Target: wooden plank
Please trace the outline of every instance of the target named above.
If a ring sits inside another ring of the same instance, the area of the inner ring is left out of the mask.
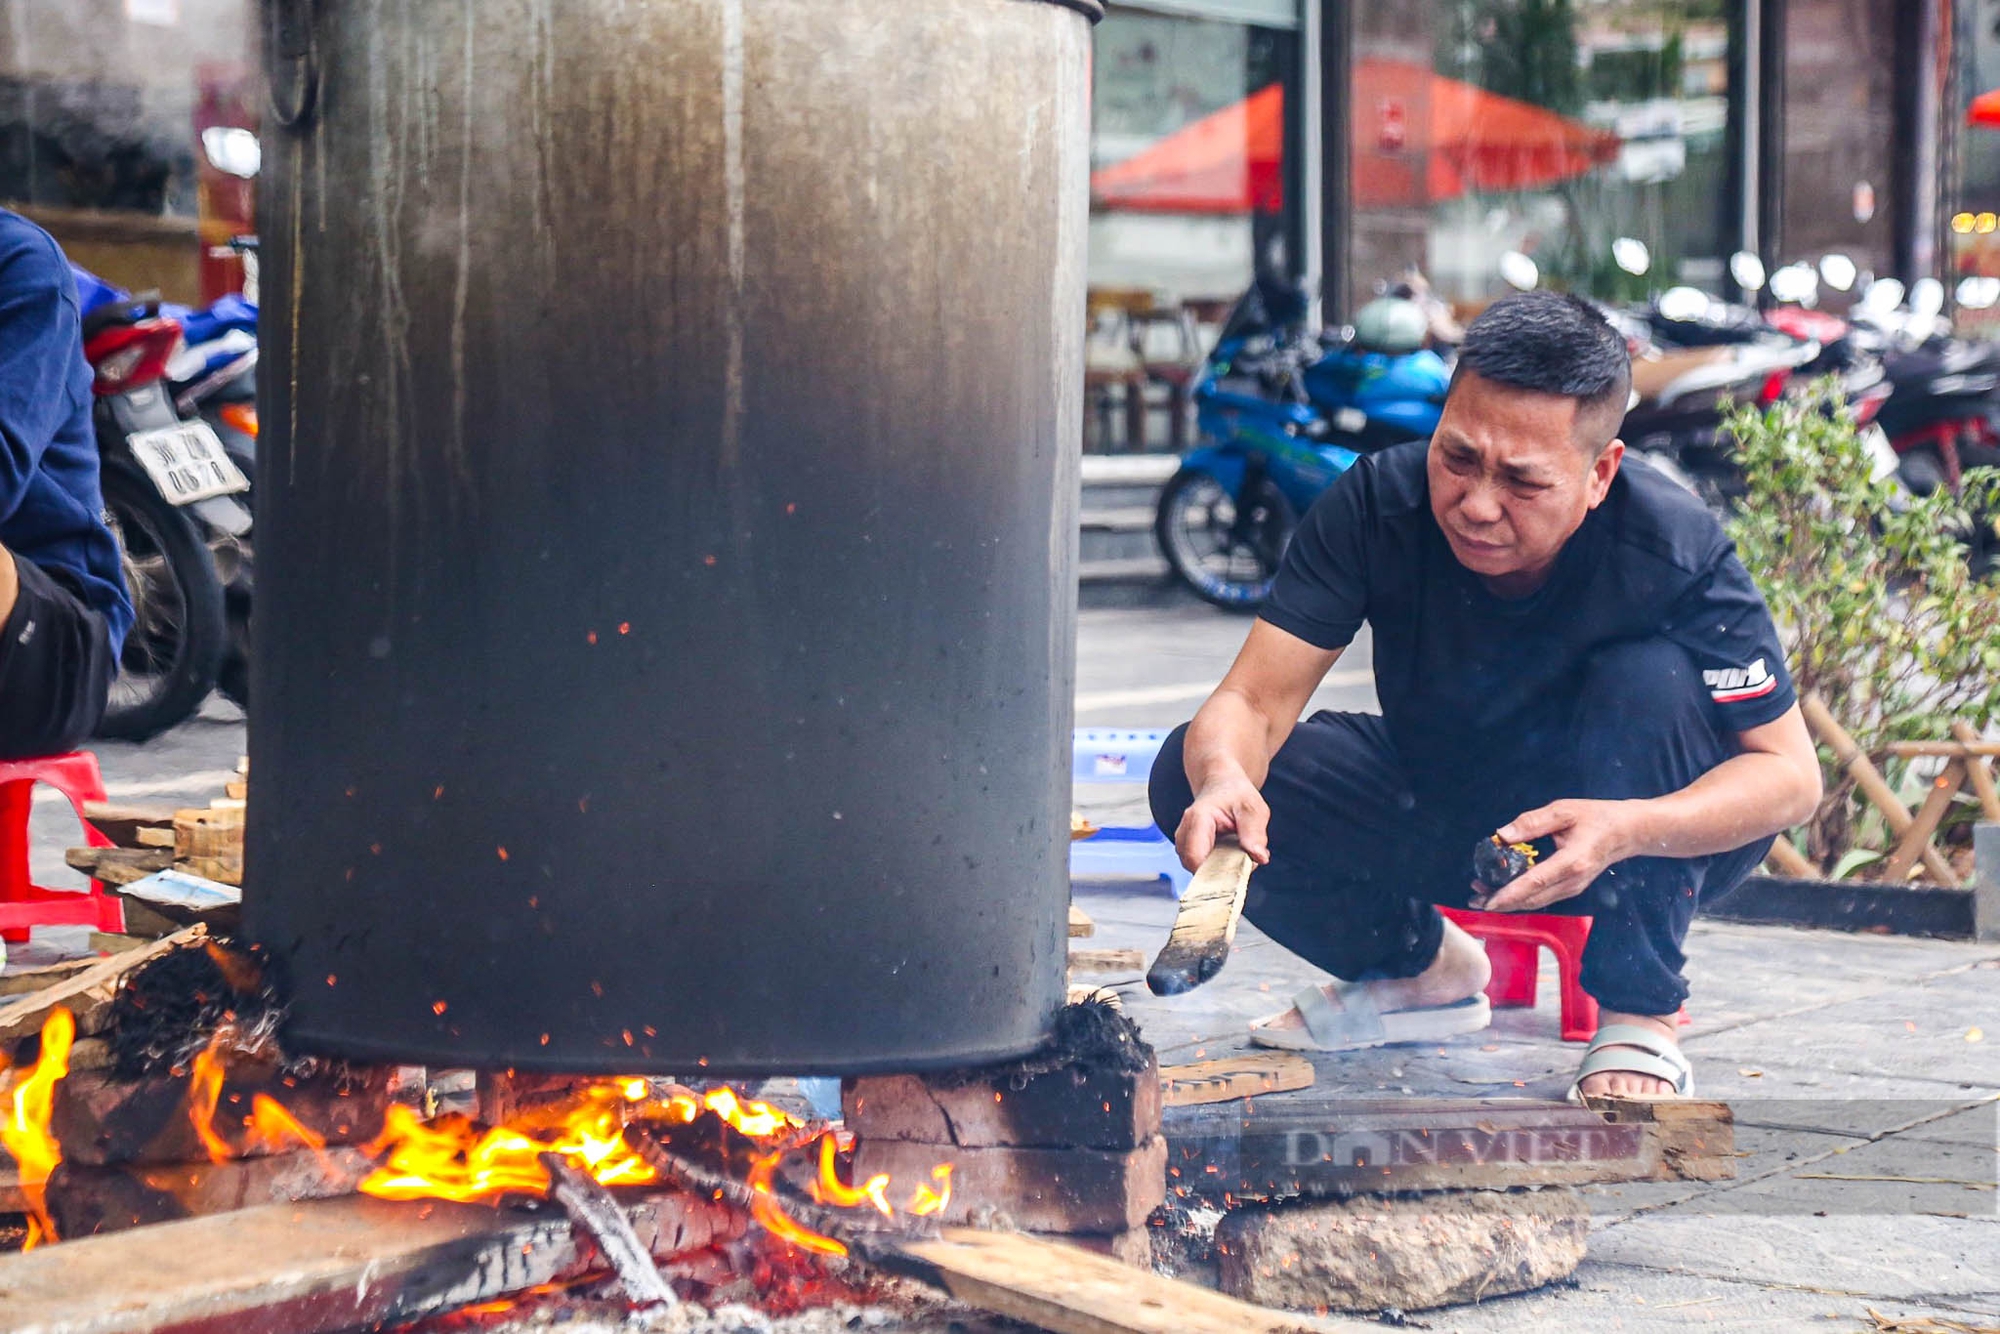
[[[1137,973],[1145,967],[1145,956],[1141,951],[1134,949],[1076,949],[1069,952],[1069,970],[1072,974],[1083,973]]]
[[[962,1302],[1060,1334],[1301,1334],[1305,1331],[1380,1329],[1371,1322],[1310,1317],[1258,1307],[1179,1280],[1171,1279],[1072,1247],[1020,1234],[947,1227],[936,1240],[899,1243],[892,1265],[938,1286]]]
[[[1659,1179],[1711,1181],[1733,1178],[1736,1174],[1732,1108],[1725,1102],[1682,1098],[1630,1099],[1600,1097],[1588,1099],[1588,1105],[1612,1121],[1647,1125],[1660,1157]]]
[[[0,977],[0,997],[10,997],[28,994],[42,990],[99,964],[102,960],[92,956],[28,969],[10,972]]]
[[[1071,903],[1068,910],[1068,936],[1073,939],[1091,937],[1095,932],[1095,922],[1080,908]]]
[[[1589,1109],[1559,1102],[1524,1099],[1361,1099],[1305,1096],[1229,1106],[1167,1107],[1169,1195],[1182,1200],[1266,1200],[1406,1190],[1485,1189],[1656,1179],[1664,1168],[1659,1145],[1643,1123],[1610,1121]]]
[[[1169,939],[1147,975],[1148,988],[1158,996],[1180,995],[1212,979],[1224,966],[1239,923],[1247,886],[1254,864],[1233,839],[1223,839],[1207,857],[1181,899]]]
[[[124,884],[165,869],[173,864],[175,854],[172,848],[81,847],[67,849],[64,862],[72,868],[109,884]]]
[[[1881,879],[1887,884],[1901,884],[1915,867],[1922,853],[1929,850],[1929,844],[1956,794],[1966,780],[1966,761],[1953,758],[1933,782],[1927,797],[1914,820],[1903,833],[1884,866]],[[1950,874],[1941,883],[1956,886],[1958,878]]]
[[[1090,1003],[1102,1003],[1113,1009],[1123,1011],[1122,999],[1118,992],[1110,988],[1081,985],[1067,986],[1065,1004],[1072,1005]]]
[[[1218,1103],[1307,1088],[1315,1082],[1316,1072],[1310,1060],[1298,1053],[1272,1053],[1248,1054],[1161,1068],[1164,1104],[1168,1106],[1187,1106]]]
[[[1960,719],[1952,724],[1953,735],[1969,749],[1968,778],[1981,804],[1984,820],[2000,824],[2000,792],[1996,787],[1988,756],[1976,754],[1971,748],[1979,741],[1978,732],[1968,723]]]
[[[1771,851],[1766,858],[1766,863],[1778,874],[1795,878],[1816,878],[1821,874],[1819,868],[1797,850],[1787,837],[1781,833],[1774,842]]]
[[[75,1015],[79,1034],[90,1034],[101,1030],[115,991],[128,973],[176,950],[198,944],[207,938],[206,927],[195,925],[142,948],[111,956],[55,985],[0,1005],[0,1046],[38,1034],[49,1013],[58,1006],[66,1007]]]
[[[1834,718],[1817,694],[1808,693],[1800,702],[1803,715],[1813,735],[1833,751],[1837,762],[1854,780],[1861,791],[1883,816],[1893,834],[1899,836],[1913,823],[1913,818],[1872,762]],[[1922,854],[1924,864],[1939,884],[1951,884],[1956,881],[1949,867],[1935,850],[1926,847]]]
[[[398,1202],[354,1196],[266,1206],[144,1227],[0,1257],[0,1329],[27,1334],[213,1334],[254,1330],[261,1334],[331,1334],[442,1313],[604,1268],[599,1256],[560,1213],[535,1214],[437,1201]],[[740,1224],[726,1211],[702,1198],[666,1191],[625,1203],[638,1236],[658,1259],[687,1253],[740,1234]]]
[[[118,846],[138,846],[137,837],[139,830],[145,828],[172,828],[173,814],[171,809],[128,805],[106,801],[86,801],[81,808],[83,819]]]

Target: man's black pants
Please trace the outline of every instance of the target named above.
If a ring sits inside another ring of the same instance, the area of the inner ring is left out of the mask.
[[[1470,771],[1411,783],[1380,716],[1321,712],[1299,723],[1274,758],[1262,792],[1270,808],[1270,859],[1250,880],[1245,914],[1260,930],[1318,967],[1348,980],[1411,977],[1432,963],[1441,942],[1442,920],[1432,904],[1467,906],[1474,844],[1527,810],[1564,798],[1636,799],[1677,792],[1737,752],[1734,737],[1721,728],[1697,667],[1681,648],[1663,639],[1613,645],[1589,661],[1569,724],[1524,739],[1523,751],[1499,772]],[[1611,867],[1583,894],[1545,909],[1595,917],[1583,959],[1582,986],[1606,1009],[1649,1015],[1671,1015],[1686,997],[1682,945],[1697,903],[1732,889],[1763,860],[1771,838],[1730,852],[1697,859],[1633,858]],[[1153,766],[1149,796],[1156,824],[1171,837],[1192,798],[1182,759],[1185,725],[1174,732]],[[1452,797],[1419,801],[1416,792],[1442,789]]]
[[[118,667],[104,617],[85,603],[70,581],[0,547],[0,560],[13,560],[20,585],[14,607],[0,623],[0,758],[38,757],[71,751],[88,739],[105,712],[109,687]]]

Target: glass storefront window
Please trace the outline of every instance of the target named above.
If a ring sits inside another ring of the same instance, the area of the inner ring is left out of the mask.
[[[1609,298],[1633,297],[1678,282],[1719,290],[1737,231],[1728,160],[1736,0],[1459,0],[1423,6],[1364,0],[1357,5],[1351,141],[1353,218],[1348,289],[1359,302],[1412,266],[1423,271],[1441,296],[1470,311],[1504,291],[1501,257],[1515,251],[1533,258],[1545,284]]]
[[[1094,37],[1089,274],[1092,331],[1088,346],[1086,448],[1109,450],[1180,449],[1190,443],[1185,391],[1227,307],[1249,284],[1257,263],[1286,268],[1288,131],[1287,92],[1295,83],[1300,50],[1296,32],[1277,24],[1294,11],[1289,0],[1162,0],[1157,5],[1112,5]]]

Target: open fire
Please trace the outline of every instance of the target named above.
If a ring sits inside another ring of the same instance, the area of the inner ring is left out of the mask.
[[[542,1155],[554,1153],[604,1187],[641,1186],[661,1182],[661,1171],[632,1147],[626,1129],[638,1125],[666,1137],[711,1118],[755,1147],[741,1182],[750,1194],[750,1215],[773,1236],[804,1251],[845,1256],[845,1244],[802,1225],[786,1211],[777,1189],[778,1174],[792,1155],[817,1154],[802,1191],[818,1205],[874,1211],[886,1219],[935,1215],[949,1204],[951,1164],[934,1166],[929,1178],[902,1192],[882,1173],[852,1184],[840,1178],[840,1133],[818,1129],[767,1103],[746,1099],[727,1086],[699,1091],[634,1076],[584,1082],[553,1103],[523,1111],[500,1126],[486,1126],[459,1112],[426,1119],[408,1105],[391,1103],[379,1133],[361,1149],[376,1165],[357,1187],[362,1193],[393,1200],[436,1199],[485,1204],[513,1196],[547,1197],[553,1184]],[[22,1189],[32,1211],[27,1246],[58,1239],[44,1192],[64,1153],[51,1127],[59,1082],[66,1077],[75,1024],[68,1010],[57,1008],[43,1026],[39,1057],[10,1080],[0,1142],[18,1165]],[[300,1149],[324,1156],[327,1141],[271,1096],[256,1093],[246,1111],[223,1108],[228,1056],[226,1034],[220,1034],[188,1063],[185,1115],[204,1152],[218,1164],[246,1155]]]

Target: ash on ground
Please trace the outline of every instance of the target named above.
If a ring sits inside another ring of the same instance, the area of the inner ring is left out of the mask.
[[[711,1309],[686,1302],[674,1308],[626,1313],[609,1309],[605,1303],[551,1303],[482,1329],[482,1334],[1013,1334],[1033,1328],[940,1301],[930,1306],[901,1310],[884,1307],[827,1306],[784,1316],[770,1315],[749,1306],[730,1304]]]

